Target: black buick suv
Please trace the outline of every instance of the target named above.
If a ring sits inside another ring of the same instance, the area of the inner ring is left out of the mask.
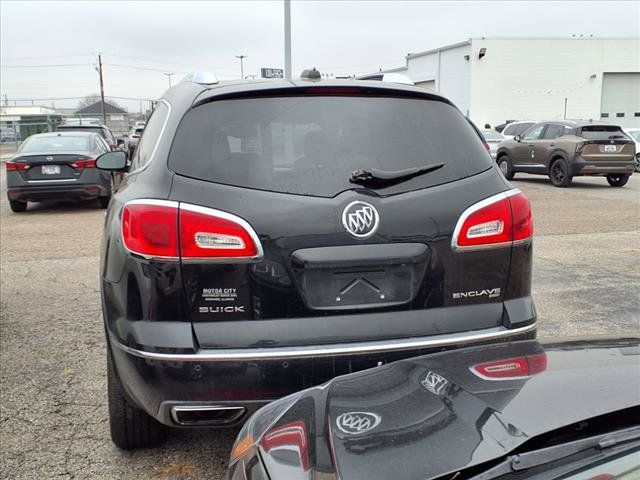
[[[122,449],[150,446],[161,440],[168,426],[221,426],[239,424],[264,403],[305,387],[320,384],[337,375],[428,352],[472,344],[535,337],[536,315],[531,296],[532,224],[529,200],[506,181],[485,149],[479,132],[447,99],[417,87],[373,81],[264,81],[221,83],[204,75],[191,75],[160,98],[130,163],[124,151],[109,152],[98,158],[98,169],[126,171],[107,211],[101,257],[102,306],[108,345],[109,408],[112,440]]]

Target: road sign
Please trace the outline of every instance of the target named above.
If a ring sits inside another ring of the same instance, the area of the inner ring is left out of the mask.
[[[261,68],[261,78],[282,78],[284,77],[283,72],[284,74],[283,69],[273,68]]]

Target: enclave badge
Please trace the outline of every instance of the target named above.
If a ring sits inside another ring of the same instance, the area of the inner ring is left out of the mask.
[[[342,215],[342,223],[346,230],[354,236],[358,238],[366,238],[374,234],[378,228],[379,220],[379,216],[377,211],[371,204],[361,201],[355,201],[346,206]]]
[[[373,429],[380,424],[382,418],[378,415],[370,412],[346,412],[337,417],[336,422],[338,429],[347,434],[356,435],[365,433]]]

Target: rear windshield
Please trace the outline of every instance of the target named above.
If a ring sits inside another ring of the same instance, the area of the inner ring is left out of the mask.
[[[595,125],[593,126],[585,126],[580,129],[580,136],[587,139],[594,140],[624,139],[629,139],[618,126]]]
[[[490,168],[491,160],[484,150],[480,139],[469,123],[454,107],[439,101],[378,97],[292,96],[216,101],[194,108],[184,117],[174,140],[169,161],[171,169],[182,175],[214,182],[272,191],[326,197],[332,197],[345,190],[362,187],[349,182],[351,173],[356,170],[373,168],[391,171],[437,163],[446,163],[443,168],[394,186],[378,190],[382,195],[428,187],[464,178]]]
[[[20,150],[21,153],[38,152],[48,152],[53,153],[58,151],[62,152],[75,151],[89,151],[89,137],[85,136],[80,137],[62,136],[53,136],[51,137],[31,137],[25,142]]]

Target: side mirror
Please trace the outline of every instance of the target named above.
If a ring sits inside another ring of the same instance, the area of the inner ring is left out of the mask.
[[[99,156],[96,160],[96,167],[102,170],[113,171],[124,171],[127,167],[127,153],[122,150],[117,150],[115,151],[107,152]]]
[[[515,141],[517,142],[521,142],[521,135],[516,135],[514,138]]]

